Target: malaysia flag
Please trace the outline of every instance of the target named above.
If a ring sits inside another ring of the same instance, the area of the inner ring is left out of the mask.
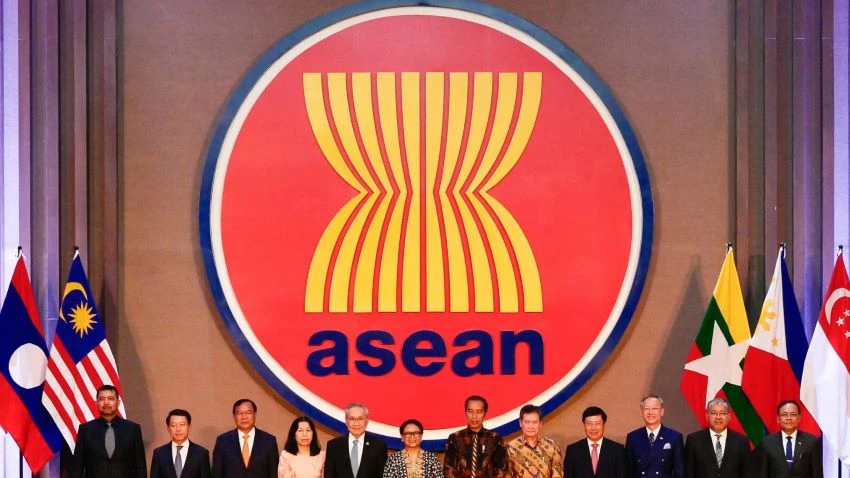
[[[814,417],[821,429],[826,442],[844,464],[850,464],[850,418],[848,418],[850,400],[850,284],[842,255],[839,255],[827,289],[826,297],[819,315],[805,362],[801,387],[801,400]]]
[[[750,340],[743,367],[742,388],[771,433],[779,431],[780,427],[777,417],[777,406],[784,400],[798,400],[800,395],[800,381],[802,377],[805,357],[809,345],[785,261],[784,245],[777,256],[774,274],[767,292],[756,328]],[[811,414],[803,407],[801,416],[800,429],[817,436],[820,432]]]
[[[74,451],[79,425],[95,418],[98,414],[96,404],[96,391],[101,385],[110,384],[116,387],[121,395],[121,389],[115,360],[106,338],[106,329],[96,306],[79,254],[75,253],[64,290],[59,316],[47,366],[45,387],[42,402],[50,412],[70,449]],[[122,399],[119,408],[119,415],[126,416]]]
[[[41,469],[58,451],[61,446],[61,435],[41,401],[47,358],[47,352],[42,328],[24,259],[21,255],[15,267],[6,297],[0,310],[0,367],[3,377],[0,381],[0,424],[15,440],[30,468],[35,472]]]

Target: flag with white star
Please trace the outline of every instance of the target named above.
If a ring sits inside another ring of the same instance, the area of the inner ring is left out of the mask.
[[[106,338],[106,328],[96,305],[79,253],[75,253],[64,290],[54,338],[50,351],[42,403],[50,412],[66,443],[74,450],[79,425],[97,417],[96,390],[104,384],[111,384],[121,391],[115,359]],[[123,400],[119,404],[119,414],[126,417]]]
[[[763,304],[759,319],[749,345],[746,357],[742,380],[742,388],[771,433],[780,431],[780,425],[777,418],[777,405],[785,400],[799,400],[800,386],[808,342],[788,271],[785,261],[785,250],[782,246],[777,257],[774,273]],[[802,407],[799,429],[819,436],[820,431],[810,413]]]
[[[850,465],[850,284],[841,253],[839,253],[812,338],[809,350],[805,360],[801,388],[801,399],[817,422],[829,447],[845,465]]]
[[[707,427],[706,404],[712,399],[718,397],[729,401],[733,413],[730,428],[746,434],[756,446],[764,437],[764,425],[741,388],[742,366],[750,337],[750,332],[739,279],[735,265],[733,250],[729,248],[705,315],[687,359],[682,378],[681,391],[703,427]]]

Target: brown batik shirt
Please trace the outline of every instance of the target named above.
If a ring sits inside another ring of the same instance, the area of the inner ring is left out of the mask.
[[[453,433],[448,437],[444,468],[446,478],[503,478],[507,470],[506,461],[506,452],[500,435],[490,430],[482,429],[476,433],[468,427],[462,430]],[[477,433],[478,437],[477,458],[473,472],[473,449],[474,437]]]

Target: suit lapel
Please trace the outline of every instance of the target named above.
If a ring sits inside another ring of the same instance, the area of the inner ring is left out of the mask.
[[[262,444],[261,437],[259,430],[255,428],[255,434],[253,446],[251,449],[248,466],[245,468],[251,468],[256,460],[260,452],[260,448]]]

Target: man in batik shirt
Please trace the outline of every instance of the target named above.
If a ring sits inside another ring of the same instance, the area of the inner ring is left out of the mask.
[[[444,468],[446,478],[504,478],[506,471],[505,449],[500,435],[484,428],[483,423],[488,409],[487,400],[480,396],[474,395],[465,400],[465,409],[468,427],[453,433],[448,437]]]
[[[508,475],[512,478],[563,478],[564,474],[562,454],[560,448],[556,442],[550,438],[539,436],[543,424],[541,407],[533,405],[526,405],[521,408],[519,423],[522,431],[522,435],[509,442],[506,447],[508,467]]]

